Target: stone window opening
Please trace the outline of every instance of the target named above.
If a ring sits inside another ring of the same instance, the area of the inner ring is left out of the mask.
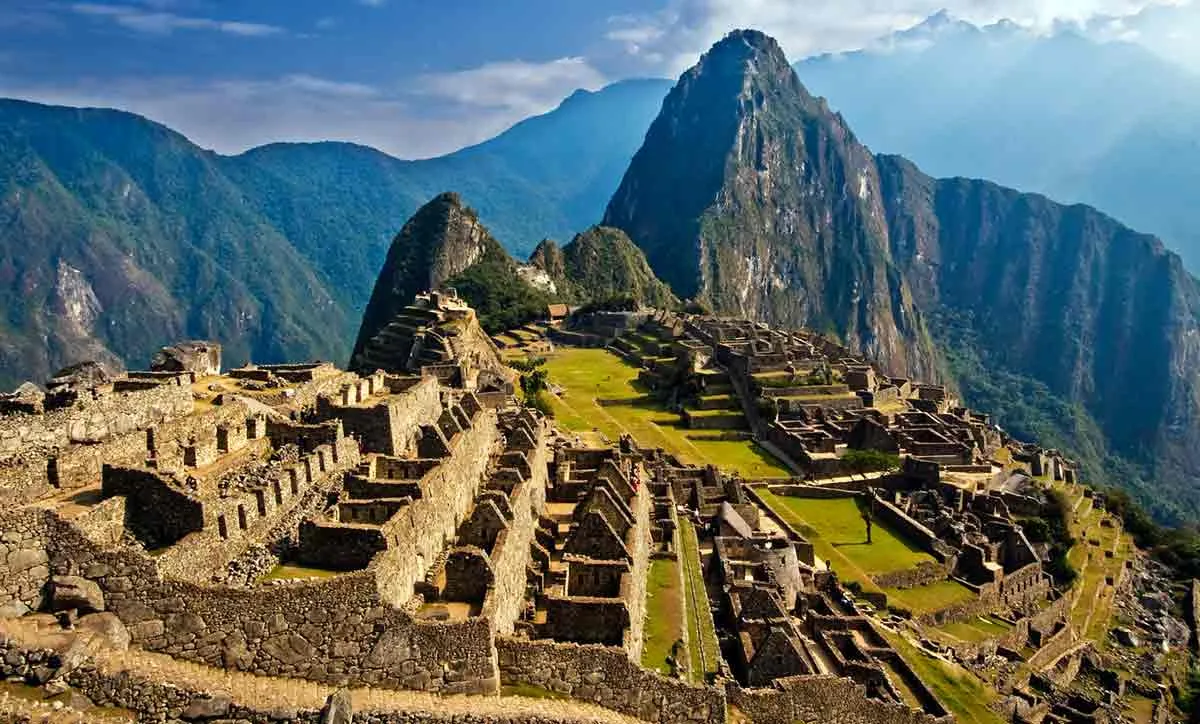
[[[240,529],[246,530],[248,526],[245,508],[243,505],[239,504],[237,507],[238,524]]]
[[[225,516],[222,515],[217,518],[219,536],[223,539],[228,539],[228,531],[227,522]]]
[[[277,506],[282,505],[283,501],[282,491],[280,482],[277,478],[272,484],[275,502]]]
[[[265,491],[261,490],[254,491],[256,499],[258,514],[261,517],[265,517],[267,514],[266,500]]]

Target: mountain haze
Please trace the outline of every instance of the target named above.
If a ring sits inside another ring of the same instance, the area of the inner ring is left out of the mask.
[[[916,27],[882,40],[878,48],[806,59],[795,66],[801,78],[812,91],[823,96],[850,120],[859,136],[875,151],[905,155],[934,175],[985,178],[1007,186],[1046,194],[1062,202],[1081,202],[1096,206],[1135,228],[1157,234],[1195,271],[1200,270],[1200,209],[1190,193],[1200,181],[1200,77],[1130,42],[1100,42],[1067,30],[1044,36],[1006,22],[981,28],[940,13]]]

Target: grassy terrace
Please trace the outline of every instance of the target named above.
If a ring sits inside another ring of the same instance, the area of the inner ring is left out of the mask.
[[[880,589],[871,579],[872,575],[896,572],[913,568],[922,563],[935,561],[933,557],[877,521],[872,527],[872,544],[866,544],[865,524],[854,499],[812,499],[778,496],[761,487],[758,491],[766,503],[813,544],[816,555],[827,561],[843,581],[856,581],[865,591],[885,592],[890,602],[908,609],[917,614],[939,610],[971,598],[974,594],[971,590],[954,581],[941,581],[925,586],[907,589]]]
[[[1111,577],[1115,582],[1132,550],[1132,543],[1127,534],[1120,533],[1116,527],[1107,527],[1101,523],[1110,516],[1093,506],[1091,499],[1083,497],[1083,489],[1078,486],[1061,486],[1070,502],[1076,504],[1074,517],[1070,522],[1070,529],[1076,543],[1068,553],[1068,560],[1080,573],[1074,585],[1080,587],[1080,594],[1071,612],[1072,622],[1082,635],[1097,641],[1101,648],[1105,645],[1112,618],[1115,587],[1106,583],[1106,578]],[[1114,551],[1113,557],[1107,558],[1104,551]]]
[[[938,630],[963,641],[977,643],[1003,635],[1012,629],[1012,625],[999,619],[989,616],[974,618],[964,621],[951,623],[938,627]]]
[[[641,662],[644,667],[669,675],[672,669],[667,661],[676,640],[682,639],[682,627],[686,611],[680,585],[678,562],[668,559],[657,559],[651,561],[647,582],[646,618],[644,636],[644,643]]]
[[[690,661],[689,668],[693,681],[701,682],[707,674],[716,673],[719,667],[720,655],[713,618],[709,609],[708,599],[702,572],[698,537],[690,520],[683,519],[679,521],[680,560],[685,568],[685,592],[690,650]]]
[[[958,666],[925,654],[902,636],[885,630],[885,637],[938,698],[962,724],[1002,724],[1003,720],[987,706],[997,698],[995,691],[968,671]]]
[[[721,440],[711,431],[685,429],[679,415],[665,409],[637,383],[638,368],[606,350],[564,348],[550,355],[547,365],[551,383],[563,387],[563,393],[552,400],[557,424],[568,430],[581,433],[597,430],[615,442],[625,432],[632,434],[640,445],[664,448],[686,463],[700,465],[713,464],[725,470],[753,478],[772,477],[787,477],[790,473],[766,451],[747,440]]]

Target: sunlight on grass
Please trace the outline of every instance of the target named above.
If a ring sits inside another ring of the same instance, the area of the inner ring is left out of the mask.
[[[684,607],[679,584],[679,572],[677,562],[669,559],[656,559],[651,562],[646,583],[646,616],[642,657],[642,666],[665,674],[670,674],[671,668],[667,662],[675,642],[681,639]]]
[[[640,446],[663,448],[687,464],[700,465],[712,464],[750,478],[787,477],[791,474],[766,451],[749,440],[715,440],[714,430],[689,430],[683,426],[680,416],[668,410],[647,395],[647,391],[637,383],[638,368],[607,350],[562,348],[550,356],[546,366],[552,384],[562,388],[552,403],[558,425],[566,430],[583,433],[597,430],[613,442],[626,432],[632,434]]]

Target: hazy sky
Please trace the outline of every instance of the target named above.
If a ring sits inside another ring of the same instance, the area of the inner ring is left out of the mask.
[[[1187,0],[725,0],[277,0],[109,0],[98,3],[45,0],[0,0],[0,95],[74,105],[112,106],[137,112],[178,129],[203,146],[231,153],[269,141],[336,139],[366,143],[406,158],[435,155],[490,137],[517,120],[550,109],[576,88],[595,89],[624,77],[677,75],[732,27],[755,27],[778,37],[793,61],[820,52],[858,49],[945,8],[955,16],[981,25],[1005,18],[1044,32],[1064,23],[1079,24],[1097,38],[1139,42],[1177,60],[1192,62],[1200,9]]]

